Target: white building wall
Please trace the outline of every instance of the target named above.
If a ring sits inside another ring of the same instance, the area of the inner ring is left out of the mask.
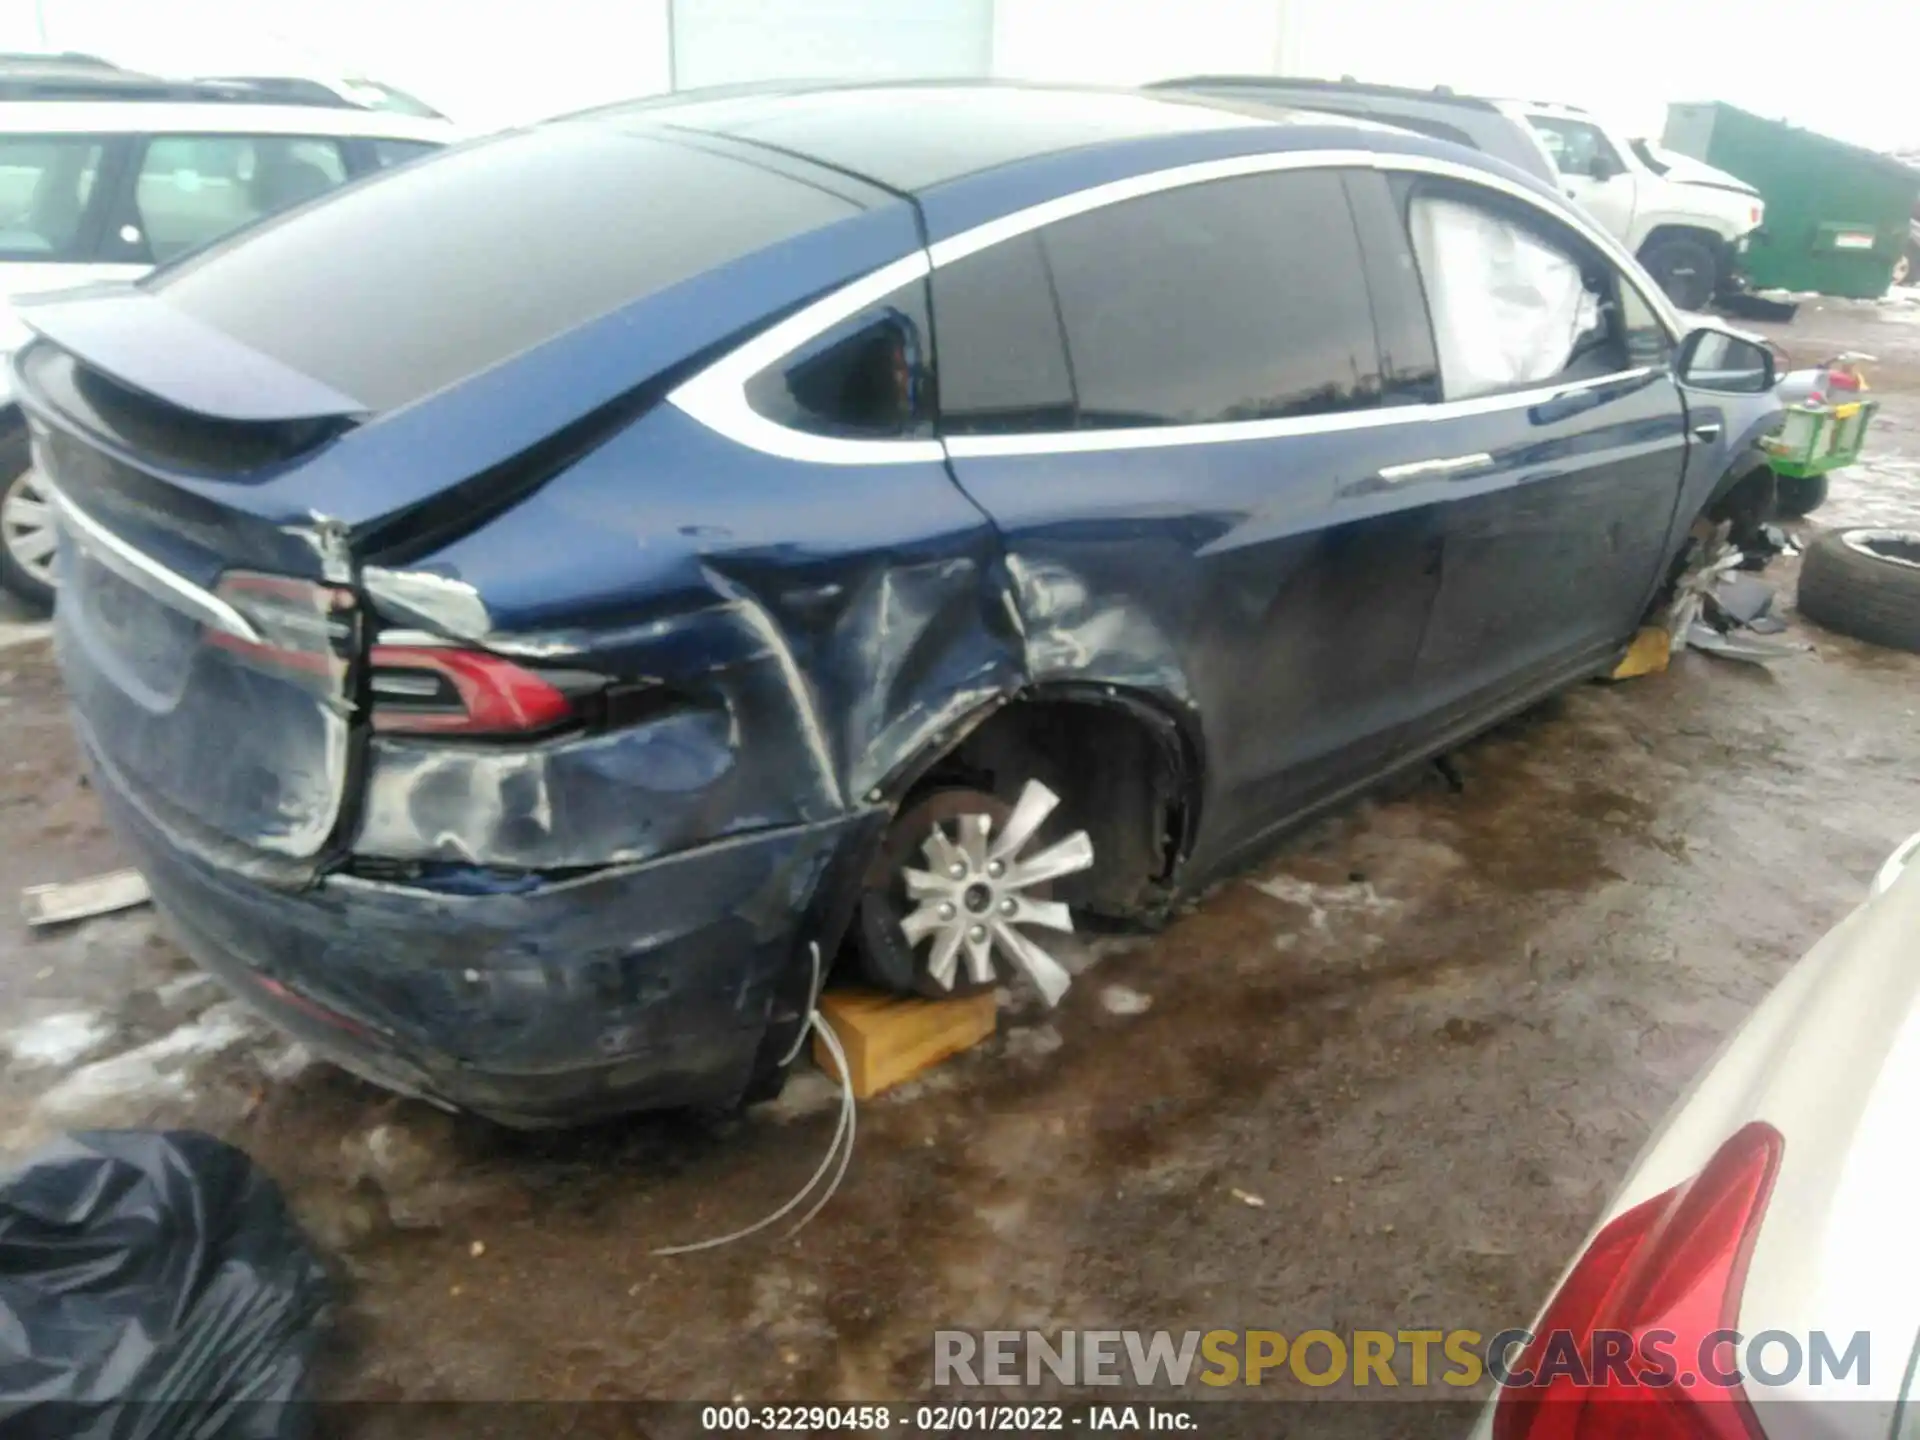
[[[996,0],[992,72],[1010,78],[1101,84],[1133,84],[1199,72],[1272,73],[1281,62],[1290,0]]]
[[[990,70],[1009,77],[1128,84],[1194,71],[1292,72],[1418,85],[1444,82],[1464,92],[1561,98],[1602,110],[1631,129],[1658,131],[1668,99],[1722,99],[1865,144],[1920,146],[1920,112],[1912,104],[1913,0],[1855,0],[1840,9],[1811,9],[1801,0],[1615,0],[1596,8],[1522,0],[1121,0],[973,0],[992,7]],[[42,15],[50,43],[170,71],[325,68],[364,73],[410,89],[476,126],[503,124],[628,95],[656,93],[669,87],[668,0],[7,0],[0,4],[0,49],[37,49]],[[794,51],[795,66],[897,64],[860,46],[857,25]],[[781,0],[794,18],[865,0]],[[949,73],[968,73],[979,61],[978,40],[967,40]],[[889,26],[908,22],[924,0],[891,0]],[[680,0],[723,7],[737,0]]]
[[[856,77],[866,79],[987,75],[991,64],[995,0],[804,0],[672,0],[673,79],[676,88],[772,79]]]

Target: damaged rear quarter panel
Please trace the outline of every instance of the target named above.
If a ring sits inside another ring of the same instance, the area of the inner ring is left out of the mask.
[[[487,609],[490,646],[528,660],[658,685],[674,702],[652,721],[520,747],[375,737],[356,853],[390,859],[546,870],[634,862],[747,831],[826,820],[869,806],[875,790],[962,719],[1021,682],[1023,669],[994,532],[937,462],[806,467],[741,448],[663,404],[505,515],[409,568],[469,584]]]

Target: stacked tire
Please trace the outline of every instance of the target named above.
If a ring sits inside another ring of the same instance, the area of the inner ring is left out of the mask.
[[[1856,528],[1827,531],[1813,541],[1804,554],[1798,593],[1798,608],[1805,617],[1834,631],[1889,648],[1920,654],[1920,531]]]

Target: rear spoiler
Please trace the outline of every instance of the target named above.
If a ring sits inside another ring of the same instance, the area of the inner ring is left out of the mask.
[[[268,423],[366,416],[369,407],[178,310],[152,293],[121,282],[14,300],[18,319],[31,331],[117,383],[182,410],[213,419],[242,423]]]

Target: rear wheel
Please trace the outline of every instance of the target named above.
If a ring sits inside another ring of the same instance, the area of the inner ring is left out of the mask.
[[[1027,781],[1015,803],[980,789],[938,789],[909,801],[892,823],[867,874],[857,920],[858,955],[867,979],[883,988],[937,998],[973,994],[992,987],[1001,975],[1024,973],[1049,1003],[1056,1003],[1071,982],[1068,970],[1026,932],[1031,929],[1070,933],[1073,927],[1068,907],[1051,899],[1050,882],[1092,867],[1094,850],[1083,829],[1045,846],[1032,843],[1059,803],[1055,795],[1038,781]]]
[[[37,614],[49,613],[53,604],[55,535],[50,500],[31,465],[27,436],[21,428],[0,439],[0,585]]]
[[[1649,245],[1640,256],[1641,262],[1676,307],[1689,311],[1702,310],[1712,301],[1719,280],[1718,263],[1712,250],[1703,242],[1683,236],[1671,236]]]
[[[1914,282],[1916,267],[1916,250],[1910,247],[1897,258],[1894,264],[1891,280],[1892,286],[1904,286]]]

